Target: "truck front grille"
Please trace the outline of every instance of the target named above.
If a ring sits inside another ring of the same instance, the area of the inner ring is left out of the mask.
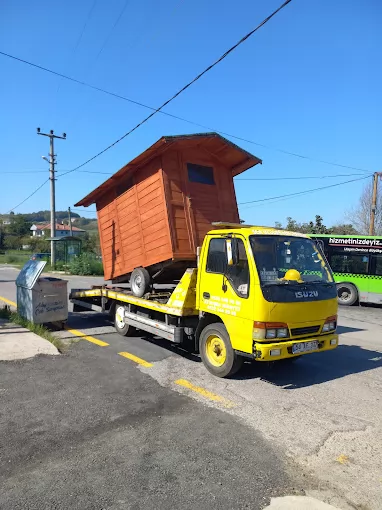
[[[318,333],[320,329],[320,325],[316,325],[314,326],[310,326],[297,328],[291,329],[291,332],[292,336],[297,336],[313,334]]]

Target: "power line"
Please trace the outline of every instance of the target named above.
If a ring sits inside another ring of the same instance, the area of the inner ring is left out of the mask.
[[[203,76],[217,65],[238,47],[269,21],[293,0],[286,0],[281,6],[274,11],[256,27],[242,38],[233,46],[229,49],[220,57],[179,90],[159,107],[126,133],[107,147],[72,170],[60,175],[62,176],[75,171],[89,163],[116,145],[136,130],[145,123],[157,113],[170,103],[197,81]]]
[[[125,0],[125,2],[114,23],[112,28],[111,28],[102,45],[93,63],[93,65],[94,65],[103,51],[110,39],[113,34],[114,34],[115,30],[123,16],[128,5],[130,0]]]
[[[0,172],[0,175],[7,174],[28,174],[32,175],[35,173],[46,173],[46,170],[26,170],[22,171],[10,171]]]
[[[24,170],[20,171],[10,171],[0,172],[0,176],[4,174],[28,174],[33,175],[36,173],[46,173],[46,170]],[[112,173],[108,172],[104,172],[85,170],[80,170],[77,172],[81,173],[96,174],[110,175],[114,175]],[[61,174],[57,172],[56,176]],[[65,172],[64,168],[61,172]]]
[[[72,209],[75,211],[83,211],[93,213],[97,213],[97,211],[95,210],[88,210],[85,208],[79,208],[73,207]]]
[[[106,46],[109,41],[110,40],[123,16],[128,5],[130,0],[125,0],[125,2],[116,19],[112,27],[108,33],[95,58],[90,66],[87,71],[89,73],[91,72]],[[80,111],[76,111],[77,114],[73,121],[75,125],[79,118],[81,113]]]
[[[79,173],[99,174],[106,175],[113,175],[113,173],[107,172],[94,171],[82,170],[78,170]],[[59,175],[65,175],[65,173],[68,173],[72,171],[66,171],[62,170],[62,172],[66,172],[62,174],[56,174]]]
[[[0,51],[0,55],[2,55],[20,62],[65,79],[100,92],[125,101],[135,105],[172,118],[207,130],[216,132],[222,135],[257,146],[261,147],[295,157],[324,164],[331,166],[364,172],[370,172],[373,170],[356,167],[319,159],[286,150],[258,142],[223,131],[170,113],[166,112],[132,99],[85,82],[68,76],[31,62],[25,60],[10,54]]]
[[[239,203],[239,206],[243,205],[247,205],[257,203],[261,203],[277,199],[281,199],[286,198],[303,195],[314,192],[343,185],[349,183],[367,179],[371,176],[369,175],[363,177],[342,182],[317,188],[312,189],[288,194],[272,197],[245,202]]]
[[[48,183],[50,179],[47,179],[27,197],[21,202],[17,205],[9,210],[7,214],[8,214],[19,207],[32,197],[35,194],[47,183]]]
[[[97,1],[98,0],[94,0],[85,20],[85,22],[78,38],[73,49],[71,56],[71,58],[75,55],[78,48],[81,42],[89,21],[95,8]],[[59,91],[61,86],[60,82],[57,88],[56,95]]]
[[[310,176],[288,177],[283,177],[261,178],[243,178],[235,179],[235,182],[246,181],[269,181],[292,180],[296,180],[315,179],[334,178],[356,176],[363,175],[365,174],[356,173],[352,174],[339,174],[335,175],[317,176]]]

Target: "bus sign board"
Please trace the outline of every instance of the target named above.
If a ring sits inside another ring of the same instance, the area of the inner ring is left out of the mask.
[[[374,238],[352,238],[332,237],[327,238],[329,246],[342,249],[341,251],[346,252],[371,253],[382,253],[382,240]]]

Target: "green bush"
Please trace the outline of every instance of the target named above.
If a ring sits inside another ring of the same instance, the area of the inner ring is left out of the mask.
[[[103,265],[101,261],[97,259],[94,255],[87,253],[83,253],[78,257],[74,258],[69,265],[69,270],[71,274],[78,275],[85,275],[83,276],[92,275],[96,275],[103,276],[104,272],[103,269]]]
[[[7,255],[5,258],[6,263],[10,264],[14,263],[18,261],[18,258],[14,255]]]

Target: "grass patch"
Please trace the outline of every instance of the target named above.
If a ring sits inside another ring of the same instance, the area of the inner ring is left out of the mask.
[[[31,252],[24,252],[20,250],[8,250],[5,252],[0,254],[0,264],[8,264],[17,267],[21,268],[30,258],[33,253]]]
[[[58,338],[55,337],[48,328],[43,325],[39,324],[35,324],[21,316],[16,312],[12,311],[8,306],[6,306],[0,309],[0,318],[7,320],[22,327],[27,329],[32,332],[45,339],[54,345],[59,351],[59,352],[63,352],[65,344]]]

